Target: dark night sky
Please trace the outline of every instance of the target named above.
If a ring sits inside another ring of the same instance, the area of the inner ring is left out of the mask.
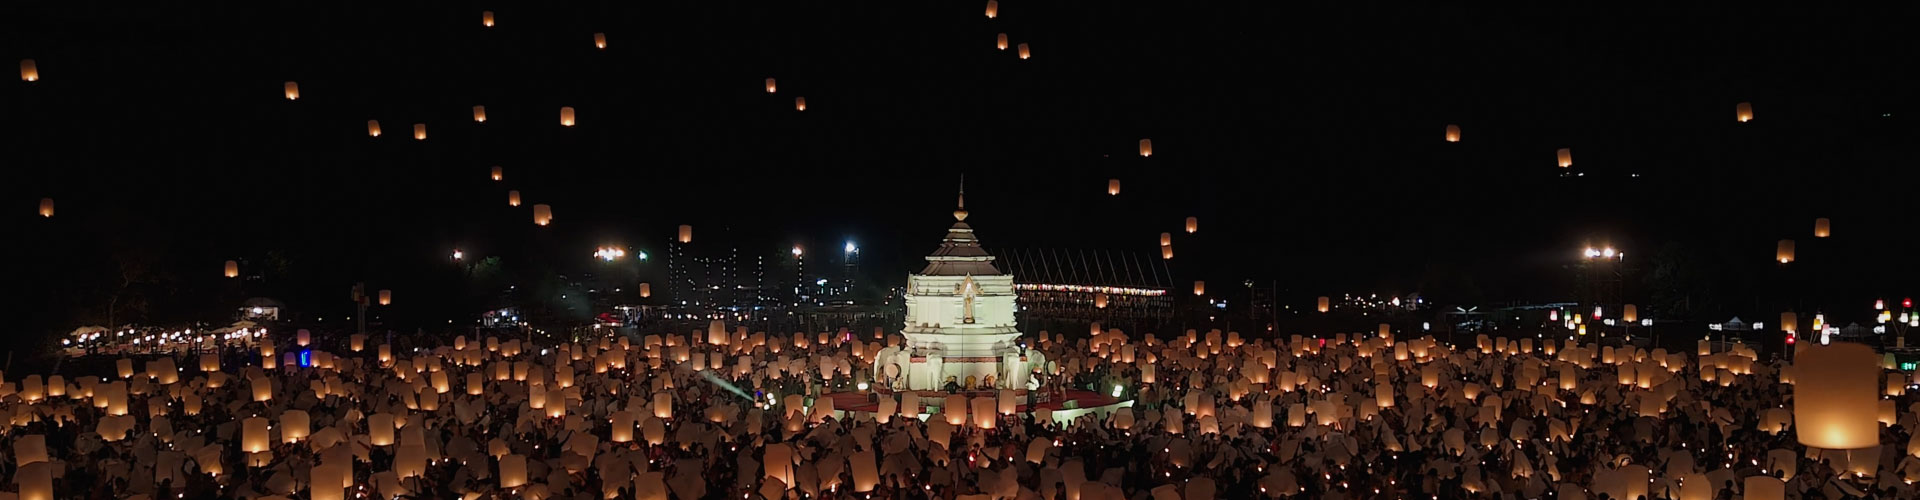
[[[1289,294],[1428,291],[1465,275],[1485,300],[1551,300],[1568,294],[1566,266],[1588,240],[1649,257],[1669,242],[1688,245],[1747,274],[1768,274],[1775,239],[1801,239],[1800,281],[1837,301],[1919,291],[1915,104],[1916,12],[1909,6],[1857,10],[1804,6],[1735,12],[1679,6],[1639,13],[1608,4],[1487,9],[1444,6],[1326,10],[1289,2],[1168,3],[1002,1],[997,20],[973,2],[496,2],[458,6],[433,2],[307,3],[113,7],[75,2],[14,2],[0,7],[0,60],[37,59],[41,82],[0,82],[0,147],[8,167],[0,229],[26,251],[6,271],[34,327],[72,328],[70,309],[113,280],[120,248],[134,248],[176,273],[166,305],[207,310],[227,258],[259,265],[271,252],[294,262],[292,300],[341,309],[352,281],[415,295],[438,294],[434,274],[452,248],[579,269],[602,242],[656,250],[679,224],[694,224],[699,239],[726,230],[751,251],[776,256],[795,241],[825,250],[853,237],[874,266],[896,266],[901,277],[938,242],[962,171],[975,224],[988,246],[1114,248],[1152,254],[1158,233],[1173,230],[1180,279],[1278,279]],[[506,207],[507,188],[555,208],[555,226],[535,228],[527,207]],[[1031,61],[993,48],[997,32],[1033,46]],[[1812,218],[1833,217],[1836,238],[1811,242]],[[1554,149],[1572,147],[1577,177],[1561,177]],[[1758,119],[1742,125],[1732,118],[1736,102],[1753,101]],[[41,196],[58,200],[57,218],[34,215]],[[560,106],[578,109],[578,127],[558,125]],[[1464,143],[1441,141],[1447,123],[1463,126]],[[281,99],[285,80],[299,81],[301,100]],[[1187,215],[1200,217],[1199,235],[1177,232]],[[1154,139],[1152,159],[1133,154],[1139,138]],[[1106,178],[1123,179],[1121,197],[1105,196]],[[428,141],[409,138],[414,122],[429,124]],[[379,119],[386,135],[367,138],[367,119]],[[487,123],[471,122],[471,106],[487,105]],[[504,166],[507,182],[486,180],[490,165]],[[481,27],[481,9],[497,13],[497,27]],[[592,33],[606,32],[610,48],[594,49]],[[762,92],[765,77],[778,78],[778,94]]]

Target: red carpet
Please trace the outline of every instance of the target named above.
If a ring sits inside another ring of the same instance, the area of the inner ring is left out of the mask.
[[[1064,400],[1058,398],[1035,405],[1025,404],[1020,405],[1017,411],[1024,413],[1033,411],[1036,407],[1058,411],[1064,408],[1066,401],[1074,401],[1079,408],[1091,408],[1115,404],[1122,400],[1110,396],[1083,390],[1073,390],[1066,393]],[[877,410],[877,403],[870,402],[867,394],[856,392],[828,393],[826,397],[833,398],[835,410],[847,411],[871,412]],[[997,397],[997,393],[986,391],[965,392],[969,399],[976,397]],[[924,391],[922,394],[944,398],[947,394],[943,392]]]

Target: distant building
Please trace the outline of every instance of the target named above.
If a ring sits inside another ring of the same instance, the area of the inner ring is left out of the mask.
[[[1176,313],[1172,292],[1173,278],[1164,260],[1124,251],[1067,249],[1009,249],[998,252],[1001,268],[1014,275],[1019,307],[1019,322],[1032,331],[1046,329],[1057,332],[1088,328],[1092,322],[1101,321],[1103,328],[1115,328],[1142,333],[1171,321]],[[1096,304],[1104,293],[1105,308]]]

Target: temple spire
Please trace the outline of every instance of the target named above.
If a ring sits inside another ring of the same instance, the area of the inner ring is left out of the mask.
[[[968,214],[965,209],[964,196],[964,172],[960,176],[960,181],[958,201],[958,207],[953,214],[957,221],[964,221]]]

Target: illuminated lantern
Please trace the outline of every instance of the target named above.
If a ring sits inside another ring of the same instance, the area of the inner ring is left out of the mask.
[[[1797,440],[1806,446],[1836,450],[1859,449],[1878,445],[1878,408],[1879,356],[1868,346],[1855,343],[1839,343],[1831,345],[1808,345],[1795,354],[1794,417]]]
[[[767,93],[776,93],[777,89],[776,82],[776,78],[766,78],[764,88]]]
[[[480,395],[484,394],[484,378],[480,372],[468,372],[465,378],[465,388],[468,395]]]
[[[228,278],[236,278],[239,274],[238,265],[236,261],[232,260],[227,260],[224,265],[224,276]]]
[[[1317,297],[1317,304],[1316,308],[1318,312],[1325,313],[1330,311],[1330,299],[1326,296]]]
[[[642,283],[639,285],[640,289],[640,297],[645,298],[650,297],[651,293],[651,288],[650,283]]]
[[[1159,242],[1160,246],[1165,247],[1171,245],[1171,233],[1164,232],[1160,234]]]
[[[1022,43],[1018,44],[1017,48],[1020,59],[1030,59],[1031,55],[1030,49],[1028,43]]]
[[[610,417],[611,426],[610,437],[610,441],[618,443],[632,442],[636,422],[633,412],[625,410],[613,412]]]
[[[536,225],[545,226],[549,225],[552,219],[552,215],[550,206],[546,204],[535,204],[533,207],[533,220]]]
[[[1827,218],[1816,218],[1814,226],[1814,237],[1819,238],[1825,238],[1830,236],[1830,220]]]
[[[269,423],[266,418],[254,417],[242,420],[242,431],[241,447],[242,451],[249,453],[267,452],[270,448],[268,437]]]
[[[1743,499],[1748,500],[1785,500],[1786,485],[1781,479],[1760,475],[1755,475],[1744,478]]]
[[[500,474],[499,483],[502,488],[516,488],[526,485],[528,481],[527,459],[524,455],[511,454],[499,457],[499,466]]]
[[[691,225],[680,225],[678,228],[678,241],[681,243],[690,243],[693,235],[693,229]]]
[[[1008,37],[1006,33],[998,33],[996,45],[998,50],[1006,50],[1009,45],[1008,41]]]
[[[652,409],[654,417],[664,420],[671,420],[673,417],[673,400],[672,393],[663,391],[653,394],[653,407]]]
[[[1458,125],[1450,124],[1446,126],[1445,135],[1445,140],[1448,142],[1461,142],[1461,130]]]
[[[806,99],[803,97],[796,97],[795,102],[795,109],[798,111],[806,111]]]
[[[1153,149],[1151,139],[1141,139],[1138,144],[1138,154],[1142,157],[1150,157],[1153,153]]]
[[[992,429],[996,427],[998,400],[994,397],[983,396],[971,399],[970,404],[972,412],[972,422],[978,429]]]
[[[1904,396],[1907,376],[1897,373],[1887,374],[1885,389],[1885,395],[1892,397]]]
[[[1171,246],[1161,246],[1161,253],[1164,260],[1169,260],[1173,258],[1173,251]]]
[[[425,140],[427,137],[427,126],[423,123],[416,123],[413,128],[416,140]]]
[[[545,399],[545,410],[549,418],[560,418],[565,416],[566,404],[566,400],[564,391],[549,391],[544,395]]]
[[[310,492],[307,498],[311,500],[345,500],[345,484],[350,484],[353,480],[351,476],[351,465],[344,463],[329,463],[312,467],[309,484]]]
[[[39,213],[42,217],[51,218],[54,214],[54,200],[51,198],[41,198],[39,206]]]
[[[597,33],[599,32],[593,34],[594,44],[596,48],[604,50],[607,46],[606,37],[604,33]]]
[[[483,11],[483,26],[488,27],[494,27],[494,13],[489,10],[487,11]]]
[[[309,330],[305,329],[299,329],[296,333],[296,343],[300,346],[306,346],[310,344],[311,340],[311,334]]]
[[[285,99],[292,101],[294,100],[298,100],[300,96],[297,82],[289,81],[284,83],[284,93]]]
[[[36,82],[39,78],[39,74],[37,69],[37,65],[34,59],[28,58],[20,61],[20,71],[22,80],[28,82]]]
[[[561,125],[570,127],[575,125],[575,109],[569,106],[563,106],[560,110],[560,121]]]
[[[1198,281],[1194,281],[1193,290],[1194,295],[1199,296],[1205,294],[1205,285],[1204,281]]]
[[[14,443],[14,453],[16,464],[25,465],[40,462],[46,462],[49,458],[44,435],[27,435],[18,437]]]
[[[1792,262],[1795,258],[1795,242],[1790,239],[1783,239],[1778,242],[1776,248],[1776,260],[1782,264],[1787,264]]]
[[[379,137],[381,134],[381,128],[378,120],[367,120],[367,129],[369,137]]]
[[[1108,295],[1104,293],[1097,293],[1094,298],[1094,306],[1097,308],[1106,308],[1108,304]]]
[[[219,372],[219,355],[210,353],[201,355],[199,364],[201,371],[209,373]]]
[[[1622,320],[1628,323],[1633,323],[1639,321],[1637,310],[1637,306],[1633,304],[1625,304],[1622,309]]]
[[[1116,178],[1109,180],[1107,184],[1107,191],[1109,195],[1118,195],[1120,191],[1120,180]]]
[[[41,461],[20,466],[14,476],[19,489],[16,497],[20,500],[54,500],[53,470],[51,462]]]
[[[308,437],[311,429],[309,414],[302,410],[285,410],[280,417],[281,433],[283,442],[290,443],[297,442]]]
[[[369,441],[372,446],[386,446],[393,445],[395,441],[395,419],[393,415],[388,413],[375,413],[367,417],[367,426]]]
[[[378,292],[378,301],[379,305],[385,306],[391,304],[391,290],[383,289]]]
[[[1561,148],[1557,150],[1558,166],[1562,168],[1569,168],[1572,164],[1571,153],[1570,148]]]
[[[486,107],[483,105],[477,105],[472,107],[473,120],[477,123],[483,123],[487,121]]]
[[[988,0],[987,3],[985,13],[986,17],[990,19],[997,17],[997,13],[998,7],[997,0]]]
[[[516,207],[521,205],[521,196],[519,191],[515,190],[510,190],[508,193],[508,202],[509,206]]]
[[[1753,114],[1752,105],[1748,102],[1741,102],[1736,105],[1736,118],[1738,122],[1744,123],[1753,119]]]

